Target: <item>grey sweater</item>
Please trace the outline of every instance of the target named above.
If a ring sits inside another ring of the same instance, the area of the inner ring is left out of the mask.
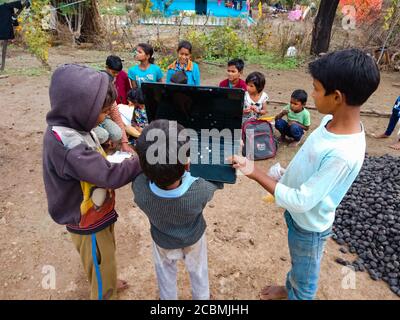
[[[206,205],[212,198],[215,190],[224,188],[222,184],[212,183],[200,178],[193,182],[189,188],[183,195],[173,198],[168,198],[162,197],[156,194],[151,190],[148,179],[144,174],[140,174],[135,180],[132,185],[134,196],[134,200],[142,211],[146,214],[149,219],[151,226],[151,234],[152,238],[157,245],[165,249],[176,249],[190,246],[197,242],[203,234],[206,228],[206,223],[203,216],[203,210]]]

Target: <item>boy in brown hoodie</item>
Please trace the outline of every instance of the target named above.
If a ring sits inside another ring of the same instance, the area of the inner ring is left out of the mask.
[[[96,136],[92,131],[108,114],[117,96],[115,88],[107,74],[80,65],[61,65],[53,74],[49,90],[51,106],[46,118],[48,126],[44,135],[43,154],[43,174],[48,203],[48,209],[51,216],[57,223],[65,225],[80,256],[91,287],[91,299],[115,299],[118,286],[127,284],[117,280],[116,270],[114,226],[118,216],[114,208],[115,202],[115,190],[132,181],[141,171],[137,156],[117,164],[108,162]]]

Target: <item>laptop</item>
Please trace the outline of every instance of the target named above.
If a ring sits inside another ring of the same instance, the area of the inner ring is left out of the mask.
[[[144,82],[141,86],[143,91],[147,115],[149,122],[159,119],[164,119],[176,121],[190,131],[190,171],[192,176],[201,177],[207,180],[232,184],[236,182],[236,170],[226,161],[227,157],[239,153],[240,146],[244,93],[243,89],[224,88],[209,86],[194,86],[174,84],[152,83]]]

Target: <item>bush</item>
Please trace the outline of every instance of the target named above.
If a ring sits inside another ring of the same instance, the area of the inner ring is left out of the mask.
[[[217,28],[209,34],[203,33],[194,29],[189,30],[186,34],[185,39],[191,42],[193,47],[192,55],[194,60],[205,59],[203,60],[211,61],[225,65],[227,61],[233,58],[240,58],[251,64],[259,64],[268,69],[279,69],[284,70],[295,69],[301,64],[301,60],[297,58],[284,58],[282,53],[278,54],[270,53],[266,52],[267,41],[271,34],[270,29],[262,30],[262,26],[269,26],[264,21],[255,27],[257,31],[251,30],[253,36],[251,40],[255,42],[255,46],[250,40],[244,40],[230,27],[225,27]],[[282,47],[279,51],[287,50],[286,38],[285,44],[281,44]]]
[[[168,66],[176,60],[176,56],[174,55],[166,55],[161,58],[157,59],[156,63],[164,72],[167,71]]]
[[[49,36],[42,28],[43,11],[43,7],[49,4],[49,0],[38,0],[33,2],[30,10],[30,14],[25,10],[23,13],[23,17],[19,19],[21,25],[16,31],[21,33],[22,40],[27,47],[29,51],[37,57],[46,67],[50,68],[48,64],[48,52],[50,45],[50,40]]]
[[[228,60],[235,57],[241,57],[243,58],[256,51],[250,43],[241,39],[237,33],[230,27],[225,26],[214,30],[209,35],[193,29],[186,34],[186,39],[192,43],[193,47],[193,52],[192,52],[194,59],[201,59],[214,60],[223,59]]]
[[[251,28],[251,32],[254,37],[255,45],[258,50],[261,50],[266,48],[270,38],[272,34],[272,28],[271,24],[262,19],[258,19],[255,25]]]

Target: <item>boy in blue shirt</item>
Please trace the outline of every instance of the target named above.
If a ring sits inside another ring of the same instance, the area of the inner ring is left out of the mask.
[[[359,49],[348,49],[328,54],[310,64],[309,69],[313,79],[315,105],[320,113],[327,115],[322,120],[320,125],[308,138],[290,163],[285,173],[279,182],[267,176],[262,169],[255,167],[253,162],[237,155],[231,159],[234,167],[239,169],[250,178],[256,181],[269,192],[274,195],[278,205],[286,209],[284,214],[288,228],[288,242],[292,265],[286,279],[286,286],[267,286],[262,289],[260,298],[266,300],[287,298],[293,300],[311,300],[316,296],[321,261],[326,240],[330,235],[335,216],[335,211],[360,171],[365,155],[365,132],[360,120],[360,108],[377,88],[380,81],[380,75],[376,64],[372,58]]]

